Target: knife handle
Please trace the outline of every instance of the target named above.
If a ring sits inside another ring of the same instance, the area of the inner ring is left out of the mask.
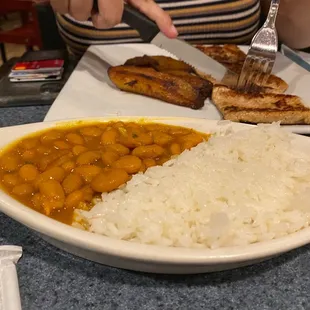
[[[155,22],[154,22],[141,12],[136,9],[128,4],[124,3],[124,9],[122,17],[122,22],[127,24],[134,29],[138,31],[143,41],[148,43],[152,41],[152,40],[160,31],[158,27]],[[98,12],[99,12],[98,4],[98,0],[94,0],[93,3],[93,11]]]

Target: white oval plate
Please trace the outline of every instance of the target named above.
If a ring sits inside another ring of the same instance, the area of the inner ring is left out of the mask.
[[[310,228],[304,229],[298,232],[282,238],[244,246],[215,249],[217,250],[199,249],[173,248],[141,244],[118,240],[80,230],[53,220],[25,206],[12,198],[0,189],[0,210],[17,221],[40,233],[43,239],[64,250],[84,258],[110,266],[139,271],[158,273],[189,274],[224,270],[252,264],[304,245],[310,242]],[[252,126],[228,122],[208,121],[202,119],[153,117],[142,119],[163,123],[188,127],[205,132],[217,132],[231,127],[235,130],[246,130]],[[38,123],[4,128],[0,128],[0,147],[2,148],[9,143],[23,136],[36,131],[45,129],[69,122],[63,121]],[[141,117],[104,118],[83,119],[84,122],[121,120],[141,121]],[[308,145],[310,151],[310,139],[295,135],[295,143],[299,144]]]

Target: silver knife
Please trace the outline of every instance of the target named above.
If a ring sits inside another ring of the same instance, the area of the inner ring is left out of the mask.
[[[122,18],[122,22],[127,24],[138,31],[141,37],[144,42],[153,44],[169,52],[173,55],[205,74],[210,75],[218,81],[222,81],[228,72],[227,68],[226,68],[218,62],[213,59],[194,47],[182,40],[177,38],[175,39],[170,39],[161,33],[158,27],[155,23],[142,13],[128,4],[124,3],[124,10]],[[97,0],[94,3],[93,10],[98,12],[98,5]],[[231,74],[235,73],[229,71]]]
[[[292,61],[294,62],[303,68],[310,72],[310,63],[309,63],[301,57],[298,53],[291,49],[287,46],[283,44],[281,46],[281,53]]]

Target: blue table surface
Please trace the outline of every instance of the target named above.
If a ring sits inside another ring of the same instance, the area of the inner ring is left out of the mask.
[[[260,264],[224,272],[187,276],[155,275],[145,274],[111,268],[78,258],[59,250],[40,239],[35,232],[30,230],[0,213],[0,245],[11,244],[23,246],[23,256],[17,265],[22,305],[23,309],[36,310],[54,309],[61,310],[71,310],[93,309],[104,310],[173,309],[185,310],[190,309],[257,309],[261,310],[268,309],[310,309],[310,244]],[[0,110],[0,127],[42,121],[48,109],[46,106],[40,107],[6,108]]]

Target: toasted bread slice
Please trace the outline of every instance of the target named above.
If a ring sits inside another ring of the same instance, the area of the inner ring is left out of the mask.
[[[246,57],[246,54],[240,50],[238,46],[234,45],[225,45],[221,46],[217,45],[213,46],[208,46],[198,45],[197,48],[226,67],[233,72],[239,75],[242,69],[243,63]],[[264,86],[266,92],[271,93],[283,93],[288,89],[288,85],[285,81],[278,77],[274,75],[270,75],[270,76]]]
[[[236,45],[227,44],[227,45],[220,46],[222,45],[205,46],[203,45],[199,45],[196,47],[207,55],[219,62],[228,67],[233,71],[240,70],[240,66],[242,68],[243,63],[246,57],[245,53],[239,49]]]
[[[224,119],[233,121],[251,123],[266,123],[279,122],[282,124],[310,124],[310,109],[303,104],[301,99],[297,96],[291,95],[263,93],[265,94],[243,94],[222,85],[214,85],[211,99],[221,113]]]
[[[191,84],[180,77],[156,71],[152,68],[131,66],[117,66],[108,68],[108,74],[111,81],[121,90],[156,98],[171,103],[182,106],[189,107],[193,109],[200,109],[204,104],[204,98],[201,94],[201,92],[191,85]]]

